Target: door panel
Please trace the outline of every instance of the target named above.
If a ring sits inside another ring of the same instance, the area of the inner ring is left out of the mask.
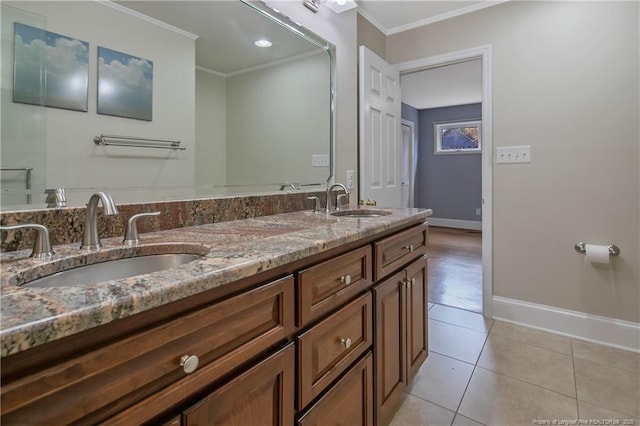
[[[401,147],[401,132],[400,128],[401,114],[401,97],[399,71],[362,45],[360,51],[359,85],[360,89],[360,149],[359,156],[360,200],[375,200],[379,206],[401,207],[400,163]]]

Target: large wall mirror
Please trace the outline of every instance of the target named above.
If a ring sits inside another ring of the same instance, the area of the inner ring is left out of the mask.
[[[68,206],[84,205],[87,193],[100,189],[110,191],[117,203],[154,201],[322,188],[332,176],[334,47],[260,2],[230,1],[2,1],[2,62],[1,157],[2,211],[46,208],[46,189],[64,188]],[[129,139],[110,140],[116,145],[95,144],[93,139],[100,134],[134,138],[132,147]],[[256,40],[269,40],[271,47],[257,47]],[[162,141],[179,141],[182,150]]]

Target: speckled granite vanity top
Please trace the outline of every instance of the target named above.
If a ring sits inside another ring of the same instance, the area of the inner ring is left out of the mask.
[[[27,278],[25,272],[39,266],[39,277],[61,269],[59,265],[80,266],[78,256],[84,256],[76,244],[54,246],[55,256],[50,262],[40,262],[28,258],[30,249],[1,254],[0,297],[1,324],[0,328],[1,356],[6,356],[122,318],[190,296],[378,233],[426,218],[429,211],[417,209],[385,209],[393,212],[387,216],[371,218],[337,218],[326,214],[304,211],[141,234],[142,244],[133,248],[124,248],[120,238],[103,239],[104,248],[90,255],[94,258],[89,262],[104,261],[134,255],[189,251],[205,255],[202,259],[169,269],[128,278],[91,284],[50,288],[29,288],[18,286]]]

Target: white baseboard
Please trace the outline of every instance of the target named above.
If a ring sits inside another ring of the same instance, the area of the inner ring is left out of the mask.
[[[461,220],[451,219],[437,218],[431,217],[426,220],[431,226],[440,227],[456,228],[461,229],[478,230],[482,230],[482,221],[475,221]]]
[[[495,296],[493,296],[493,318],[575,338],[640,353],[640,323],[636,323],[543,305]]]

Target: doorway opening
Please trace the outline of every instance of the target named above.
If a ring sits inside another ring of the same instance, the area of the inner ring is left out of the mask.
[[[430,264],[430,301],[435,300],[440,303],[482,313],[488,317],[492,316],[492,170],[492,160],[491,71],[491,45],[480,47],[394,65],[400,72],[401,77],[429,70],[435,70],[446,66],[474,61],[479,62],[480,78],[480,102],[477,107],[481,114],[481,139],[482,143],[479,163],[480,173],[480,206],[474,211],[481,212],[481,221],[450,220],[446,221],[429,220],[431,225],[429,243],[431,255]],[[416,167],[413,176],[420,178],[421,156],[423,152],[414,149],[415,155],[413,163]],[[418,128],[417,132],[422,135],[434,129]],[[420,205],[417,193],[415,199],[415,207],[433,207]],[[438,219],[438,210],[434,208],[434,217]],[[466,156],[472,154],[460,154]]]

